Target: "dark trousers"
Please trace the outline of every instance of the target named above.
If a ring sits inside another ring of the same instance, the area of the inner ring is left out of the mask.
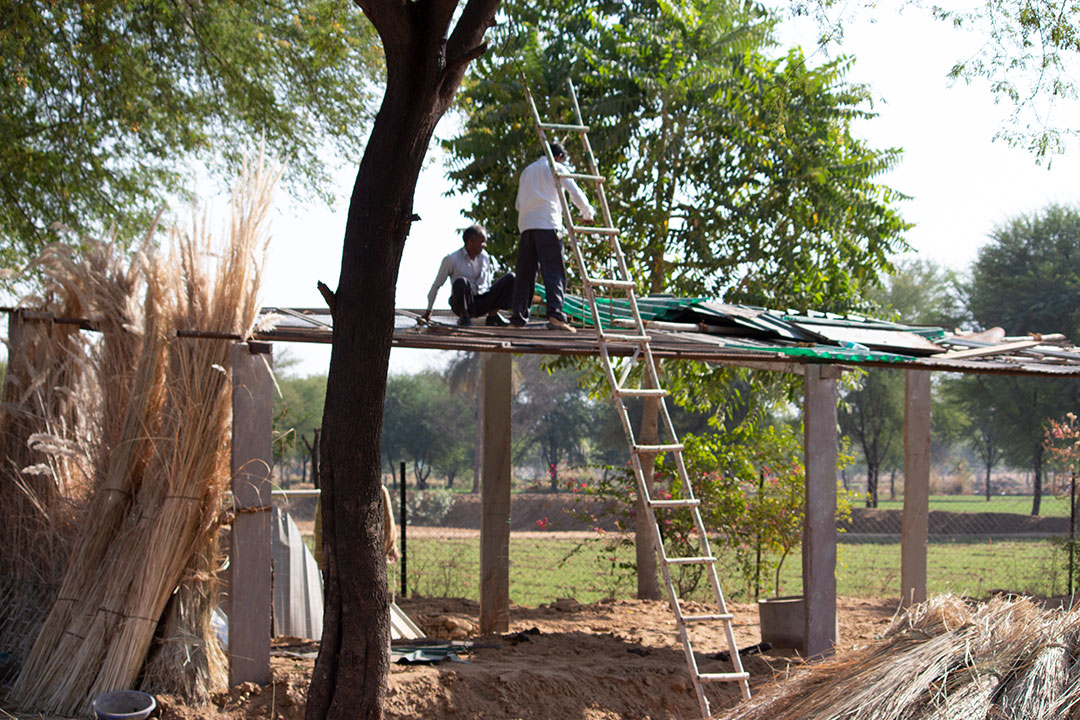
[[[543,274],[546,299],[547,317],[567,321],[562,309],[565,292],[566,276],[562,241],[556,230],[532,229],[521,233],[517,257],[512,323],[523,324],[529,318],[529,308],[534,291],[538,264]]]
[[[492,284],[488,291],[481,293],[476,292],[476,285],[462,277],[453,281],[451,288],[450,306],[454,313],[460,317],[478,317],[500,309],[507,310],[511,308],[515,281],[515,273],[507,273]]]

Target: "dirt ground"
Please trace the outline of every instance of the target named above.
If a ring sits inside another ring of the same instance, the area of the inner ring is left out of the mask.
[[[669,607],[662,601],[613,600],[583,605],[567,598],[535,609],[512,607],[509,634],[477,636],[478,609],[475,603],[451,599],[398,599],[399,605],[430,637],[456,638],[458,662],[449,660],[427,665],[392,664],[385,707],[386,718],[423,718],[434,720],[469,718],[617,720],[698,717],[699,712]],[[213,707],[187,707],[168,697],[159,697],[159,718],[171,720],[242,720],[301,720],[317,643],[279,638],[274,643],[272,686],[243,685],[215,698]],[[895,611],[897,600],[843,598],[839,607],[840,652],[862,644],[883,633]],[[793,652],[776,650],[742,659],[755,687],[774,681],[796,658]],[[694,644],[701,672],[729,671],[732,663],[707,657],[726,648],[719,623],[695,634]],[[752,605],[734,604],[737,643],[741,649],[759,642],[756,610]],[[739,701],[739,691],[734,684],[709,686],[709,696],[714,713]]]

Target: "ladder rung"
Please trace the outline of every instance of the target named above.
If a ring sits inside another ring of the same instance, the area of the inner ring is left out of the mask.
[[[547,123],[541,122],[540,127],[546,130],[550,129],[553,130],[562,130],[582,132],[586,132],[589,130],[589,126],[585,125],[553,123]]]
[[[698,507],[701,503],[700,499],[693,499],[658,500],[650,500],[649,505],[655,508],[669,508],[692,507]]]
[[[575,233],[588,234],[595,234],[618,235],[619,230],[616,228],[597,226],[580,226],[574,225],[572,229]]]
[[[734,619],[733,614],[697,614],[695,615],[686,615],[682,618],[684,622],[699,622],[722,621],[730,621]]]
[[[690,556],[688,557],[684,557],[668,558],[666,563],[674,565],[712,564],[716,562],[716,557],[700,556]]]
[[[580,173],[556,173],[557,176],[561,178],[567,178],[575,180],[598,182],[601,183],[605,182],[605,177],[600,175],[596,175]]]
[[[699,681],[706,682],[739,682],[748,681],[750,676],[746,671],[741,673],[706,673],[698,674]]]
[[[637,284],[632,280],[625,280],[610,278],[586,277],[584,281],[591,285],[600,286],[626,288],[635,288]]]
[[[649,342],[652,338],[648,335],[634,335],[612,334],[604,333],[598,337],[606,342],[627,343],[642,343]]]
[[[667,397],[668,391],[664,389],[648,388],[617,388],[615,392],[620,396],[625,397]]]
[[[658,444],[656,445],[632,445],[633,452],[640,453],[651,453],[670,452],[681,451],[685,448],[683,444]]]

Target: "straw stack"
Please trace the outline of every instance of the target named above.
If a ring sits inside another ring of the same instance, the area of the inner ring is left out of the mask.
[[[65,714],[86,711],[93,696],[115,689],[135,686],[166,607],[178,588],[164,645],[158,656],[162,661],[219,664],[192,673],[188,681],[197,684],[221,668],[221,656],[209,631],[221,499],[228,484],[228,441],[231,417],[230,342],[176,338],[177,328],[247,334],[257,315],[258,255],[265,250],[265,227],[271,192],[279,173],[265,171],[261,159],[254,171],[246,173],[233,200],[233,218],[227,244],[214,248],[206,219],[195,219],[191,233],[172,232],[170,258],[147,253],[142,342],[118,442],[113,444],[57,599],[12,691],[16,704],[33,710]]]
[[[830,661],[811,664],[758,694],[753,700],[720,716],[726,720],[804,720],[842,718],[846,720],[947,720],[1080,718],[1080,611],[1044,610],[1028,599],[995,599],[983,604],[970,603],[948,594],[913,608],[895,620],[881,641],[870,647]]]

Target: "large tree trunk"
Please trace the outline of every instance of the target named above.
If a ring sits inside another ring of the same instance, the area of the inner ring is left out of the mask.
[[[394,317],[395,288],[403,245],[415,217],[412,205],[415,184],[436,124],[451,102],[469,62],[483,52],[482,39],[498,4],[498,0],[469,0],[448,40],[447,33],[457,0],[425,0],[403,3],[356,0],[381,36],[386,57],[387,77],[385,94],[356,177],[347,218],[339,283],[335,294],[323,287],[335,323],[324,413],[320,476],[322,492],[325,599],[323,636],[306,707],[306,719],[381,718],[389,663],[389,592],[384,551],[380,453],[382,413]]]

